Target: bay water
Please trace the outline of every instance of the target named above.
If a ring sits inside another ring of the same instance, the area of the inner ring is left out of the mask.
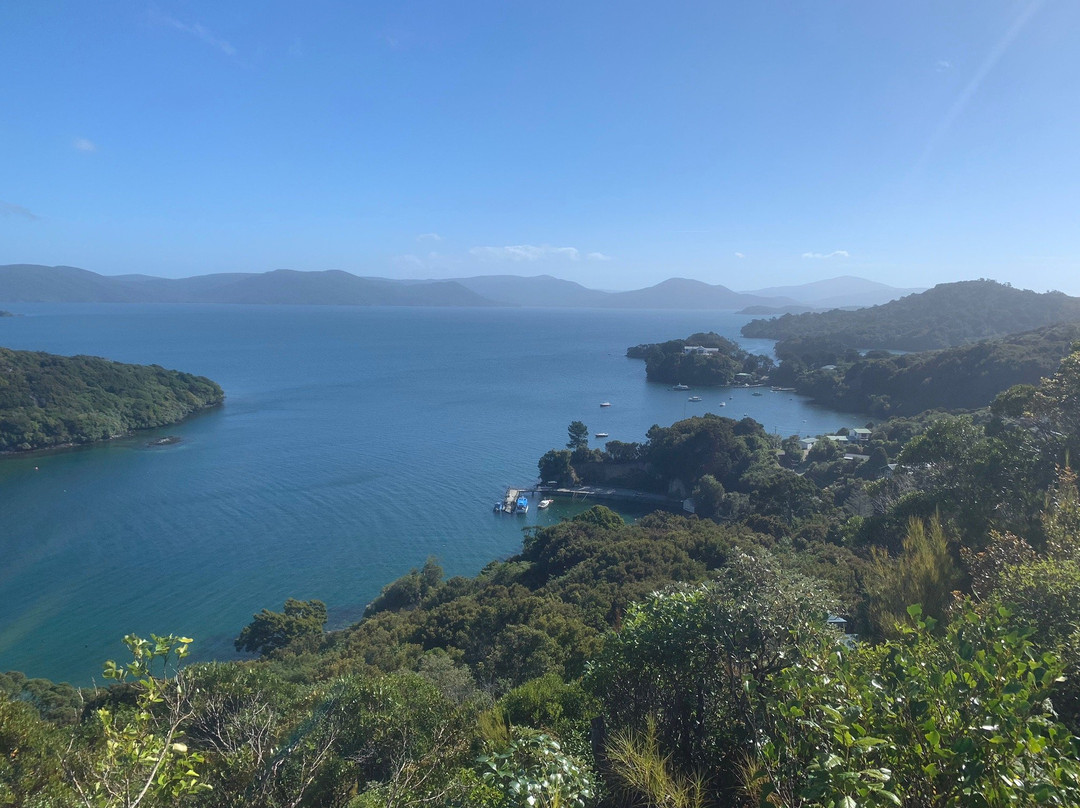
[[[519,551],[523,526],[554,523],[587,505],[562,502],[521,517],[492,513],[506,486],[534,483],[541,454],[566,443],[568,422],[578,419],[614,440],[643,441],[648,427],[707,412],[756,419],[771,433],[813,435],[862,424],[867,418],[820,408],[793,394],[744,389],[703,389],[685,393],[645,381],[644,362],[625,358],[626,347],[713,330],[756,352],[771,352],[772,341],[740,339],[738,329],[748,318],[734,313],[529,309],[442,309],[278,306],[188,306],[4,304],[19,317],[0,319],[0,345],[10,348],[102,356],[119,361],[156,364],[210,377],[224,387],[226,404],[173,426],[90,447],[0,457],[0,669],[80,684],[92,682],[106,658],[123,659],[122,635],[174,632],[194,637],[193,658],[232,657],[232,640],[262,607],[279,610],[286,597],[326,601],[334,627],[354,621],[383,585],[435,555],[448,574],[475,574],[487,563]],[[147,445],[168,434],[182,439],[173,445]]]

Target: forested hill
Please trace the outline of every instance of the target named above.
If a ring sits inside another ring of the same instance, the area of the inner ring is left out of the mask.
[[[177,422],[193,412],[222,402],[225,396],[220,386],[209,379],[155,366],[125,364],[88,356],[65,357],[39,352],[15,351],[0,347],[0,452],[30,450],[70,444],[81,444],[112,438],[135,430],[162,426]]]
[[[1014,288],[989,280],[977,280],[937,285],[926,292],[910,295],[879,306],[852,311],[836,310],[820,313],[788,314],[777,318],[751,321],[741,329],[745,337],[780,339],[807,336],[828,336],[851,348],[884,348],[918,351],[949,347],[983,339],[1032,330],[1057,323],[1080,320],[1080,299],[1057,292],[1038,293]]]
[[[778,354],[787,357],[772,377],[785,384],[793,384],[800,393],[811,396],[819,403],[838,409],[882,416],[913,415],[929,409],[976,409],[990,405],[997,394],[1015,385],[1034,385],[1042,378],[1050,376],[1080,337],[1080,323],[1064,323],[1019,334],[941,350],[886,356],[877,351],[863,358],[851,351],[847,357],[832,357],[834,364],[824,368],[808,368],[793,345],[799,340],[778,343]],[[812,348],[812,339],[803,343]]]

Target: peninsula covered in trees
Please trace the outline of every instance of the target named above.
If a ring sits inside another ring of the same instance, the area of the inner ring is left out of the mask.
[[[220,386],[207,378],[160,367],[120,363],[89,356],[64,357],[40,352],[18,351],[0,348],[0,452],[23,451],[106,440],[137,430],[172,424],[198,410],[222,403],[225,395]]]
[[[911,295],[880,305],[852,311],[838,309],[820,313],[786,314],[777,318],[753,320],[742,327],[742,334],[747,337],[782,339],[797,337],[828,337],[846,348],[861,349],[873,348],[918,351],[943,348],[1060,323],[1080,321],[1080,299],[1057,292],[1040,293],[1017,289],[988,279],[936,285],[928,291]]]

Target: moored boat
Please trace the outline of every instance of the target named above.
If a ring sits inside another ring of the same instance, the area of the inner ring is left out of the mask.
[[[551,499],[541,499],[537,505],[538,509],[546,509],[552,504],[553,500]]]

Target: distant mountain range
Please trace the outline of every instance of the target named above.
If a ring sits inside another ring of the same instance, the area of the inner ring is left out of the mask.
[[[48,302],[310,304],[377,306],[502,306],[624,308],[688,310],[735,310],[751,308],[759,313],[872,305],[912,292],[855,277],[835,278],[801,285],[745,292],[689,279],[673,278],[641,290],[613,292],[590,289],[576,283],[548,276],[483,276],[446,280],[399,280],[358,276],[342,271],[303,272],[281,269],[263,273],[225,273],[170,279],[141,275],[108,276],[75,267],[17,264],[0,266],[0,303]]]
[[[862,307],[880,305],[904,296],[925,291],[923,288],[896,288],[884,284],[853,276],[842,276],[836,278],[812,282],[798,286],[773,287],[754,291],[755,295],[793,298],[804,304],[819,309],[828,309],[852,307]]]
[[[412,284],[389,280],[359,277],[342,271],[306,272],[280,270],[264,273],[230,273],[167,279],[141,275],[105,276],[79,268],[63,266],[0,265],[0,301],[9,302],[204,303],[385,305],[404,306],[490,306],[496,304],[453,281],[434,281]]]

